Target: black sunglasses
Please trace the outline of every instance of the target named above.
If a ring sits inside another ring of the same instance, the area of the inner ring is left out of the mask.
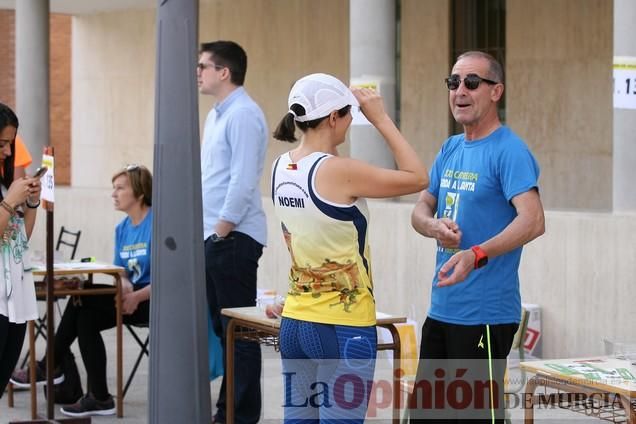
[[[226,67],[224,66],[215,64],[197,63],[196,67],[198,71],[203,72],[205,69],[213,67],[214,69],[219,70],[220,70]]]
[[[482,81],[488,84],[495,85],[499,83],[482,77],[476,74],[468,74],[463,80],[465,87],[469,90],[473,90],[477,89]],[[459,76],[454,74],[444,79],[445,80],[448,90],[454,91],[454,90],[458,89],[462,81],[462,80]]]

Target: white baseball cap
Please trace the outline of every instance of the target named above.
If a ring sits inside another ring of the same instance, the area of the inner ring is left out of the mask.
[[[289,113],[293,113],[295,121],[304,122],[325,117],[334,111],[339,110],[347,106],[359,106],[358,102],[351,91],[347,86],[334,76],[322,73],[314,73],[306,76],[296,81],[290,92],[288,100]],[[299,116],[290,109],[293,104],[300,104],[306,111],[305,115]]]

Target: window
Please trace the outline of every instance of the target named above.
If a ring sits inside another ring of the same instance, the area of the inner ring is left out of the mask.
[[[457,57],[466,51],[477,50],[489,53],[500,62],[505,72],[505,0],[451,0],[450,23],[451,34],[450,38],[451,46],[450,50],[451,54],[449,69],[451,69]],[[450,114],[449,130],[452,135],[463,132],[462,126],[456,123]],[[505,123],[505,92],[499,104],[499,117]]]

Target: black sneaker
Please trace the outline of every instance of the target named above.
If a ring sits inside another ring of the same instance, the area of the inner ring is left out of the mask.
[[[65,415],[73,417],[82,417],[94,415],[106,416],[109,415],[114,415],[116,411],[114,399],[110,395],[107,400],[102,401],[96,400],[91,393],[87,393],[77,402],[70,405],[66,405],[61,408],[61,412]]]
[[[9,381],[16,387],[21,388],[30,388],[30,371],[28,367],[23,369],[14,371]],[[36,386],[42,385],[46,385],[46,375],[43,368],[36,364]],[[53,384],[56,385],[62,383],[64,380],[64,375],[59,371],[57,369],[55,375],[54,373]]]

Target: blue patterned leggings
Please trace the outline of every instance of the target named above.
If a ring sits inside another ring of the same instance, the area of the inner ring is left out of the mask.
[[[374,372],[377,347],[377,334],[375,326],[358,327],[315,323],[286,318],[281,321],[280,342],[283,370],[283,383],[285,392],[284,405],[284,420],[285,424],[341,423],[345,424],[363,423],[366,414]]]

